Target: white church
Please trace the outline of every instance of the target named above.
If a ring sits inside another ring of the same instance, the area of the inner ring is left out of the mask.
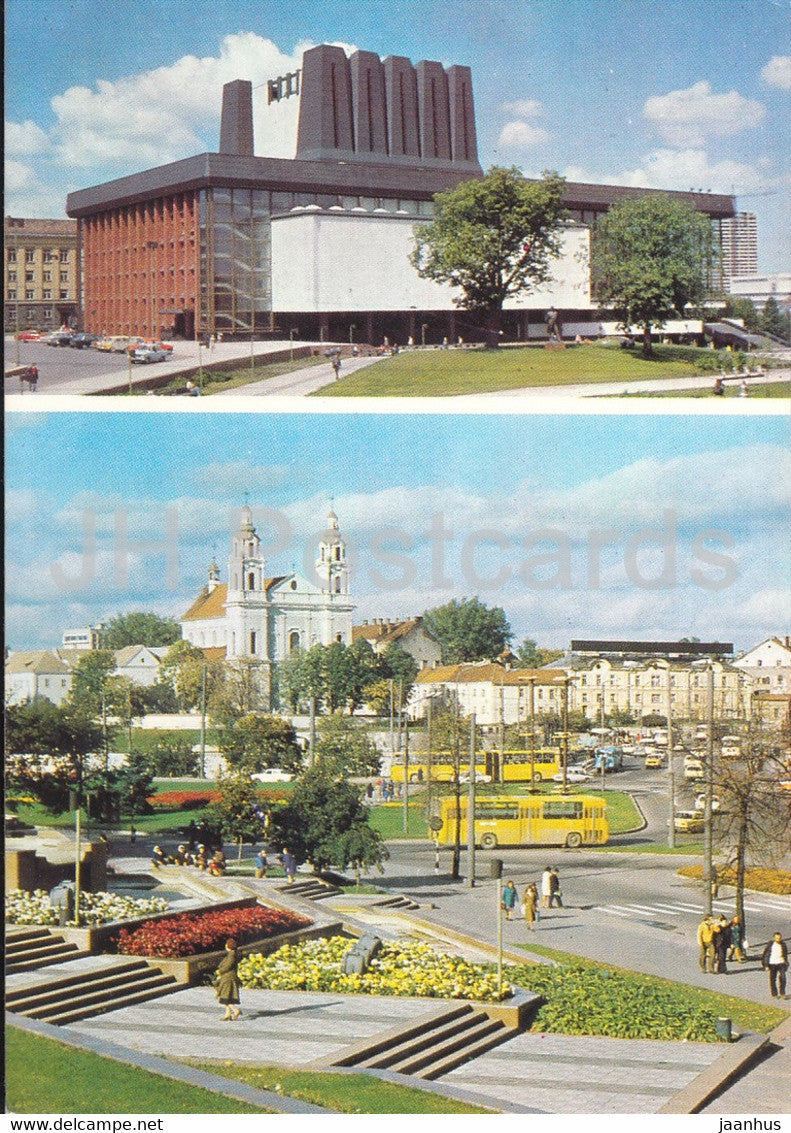
[[[229,662],[258,661],[267,686],[272,665],[281,661],[296,648],[306,650],[317,644],[350,643],[353,605],[349,598],[346,547],[339,530],[337,514],[331,509],[327,517],[327,527],[318,545],[316,563],[316,581],[310,581],[293,571],[287,575],[268,576],[259,538],[253,525],[251,509],[246,504],[242,511],[240,525],[232,540],[226,583],[220,582],[220,571],[214,561],[209,567],[207,583],[181,620],[182,637],[214,658],[223,658]]]

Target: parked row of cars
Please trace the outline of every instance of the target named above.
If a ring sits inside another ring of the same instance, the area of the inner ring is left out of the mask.
[[[85,332],[76,332],[61,329],[47,334],[34,330],[24,330],[16,336],[19,341],[39,341],[54,347],[69,347],[77,349],[93,348],[105,352],[129,354],[133,362],[138,363],[162,362],[170,358],[173,350],[173,344],[162,342],[152,342],[141,338],[118,335],[106,336],[99,336]]]

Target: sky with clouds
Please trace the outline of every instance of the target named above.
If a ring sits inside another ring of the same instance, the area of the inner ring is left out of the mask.
[[[330,5],[307,0],[92,0],[6,0],[6,211],[16,215],[63,216],[66,192],[217,147],[221,83],[247,78],[255,84],[256,153],[290,158],[294,155],[296,99],[265,107],[265,80],[299,67],[303,49],[320,42],[472,66],[481,163],[515,164],[531,176],[553,167],[573,180],[737,193],[739,207],[759,215],[759,270],[790,270],[791,258],[791,1],[783,0],[709,0],[701,5],[682,0],[437,0],[348,0]]]
[[[62,632],[133,609],[152,609],[178,618],[204,584],[208,564],[215,555],[225,577],[229,542],[247,493],[272,575],[296,570],[309,577],[331,500],[348,543],[356,618],[405,616],[471,594],[505,609],[518,641],[526,635],[560,647],[572,637],[616,636],[734,640],[742,649],[788,627],[791,597],[785,534],[791,485],[787,424],[782,418],[384,415],[159,414],[15,413],[8,418],[6,543],[7,641],[12,650],[58,645]]]

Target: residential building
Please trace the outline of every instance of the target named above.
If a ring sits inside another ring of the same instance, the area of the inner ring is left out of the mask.
[[[730,289],[730,295],[740,298],[750,299],[758,310],[762,310],[769,297],[775,299],[782,311],[791,309],[791,272],[760,275],[754,274],[731,278]]]
[[[131,645],[115,651],[116,666],[112,675],[127,679],[137,685],[149,687],[157,683],[159,678],[161,663],[167,651],[167,647],[151,647],[143,645]]]
[[[368,640],[376,654],[384,653],[389,645],[397,645],[412,657],[420,669],[434,668],[441,663],[441,647],[425,628],[422,617],[418,616],[413,618],[399,621],[394,621],[387,619],[374,619],[352,627],[352,642],[359,640]]]
[[[70,691],[72,680],[71,669],[53,652],[44,650],[12,653],[5,659],[5,705],[14,705],[45,698],[58,706],[63,703]]]
[[[31,219],[6,216],[4,220],[4,326],[6,331],[13,333],[29,328],[43,330],[56,328],[64,324],[76,325],[79,315],[78,227],[74,219]]]
[[[409,260],[416,224],[432,217],[434,194],[483,175],[478,159],[471,69],[356,50],[349,58],[341,47],[324,44],[305,51],[300,70],[268,83],[269,101],[299,97],[299,116],[294,159],[254,156],[252,82],[238,79],[224,86],[219,149],[72,193],[66,211],[79,222],[83,256],[86,330],[150,336],[278,335],[320,340],[382,342],[481,340],[485,331],[476,315],[457,308],[454,289],[419,277]],[[687,202],[710,217],[715,226],[734,215],[733,197],[704,193],[683,193],[569,182],[563,192],[568,218],[561,231],[562,251],[546,284],[505,304],[504,329],[509,336],[526,340],[551,306],[557,309],[568,332],[599,317],[589,291],[589,228],[617,200],[654,192]]]
[[[62,636],[61,648],[65,650],[78,650],[83,651],[100,649],[101,635],[104,628],[103,623],[95,627],[84,627],[65,631]]]
[[[477,723],[482,726],[525,724],[533,711],[535,715],[559,715],[562,709],[565,675],[561,670],[545,669],[509,669],[494,662],[480,662],[424,668],[417,676],[409,701],[409,713],[414,718],[425,717],[427,701],[443,694],[452,695],[457,701],[463,715],[475,714]]]
[[[762,694],[780,695],[791,693],[791,638],[772,636],[739,656],[733,663],[735,668],[744,673],[748,680],[751,691]]]
[[[722,278],[723,288],[726,292],[731,291],[731,282],[734,277],[756,275],[758,268],[757,219],[754,213],[739,211],[734,217],[722,219],[720,230],[721,236]]]

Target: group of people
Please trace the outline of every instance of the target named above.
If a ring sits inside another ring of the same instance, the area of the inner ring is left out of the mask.
[[[295,856],[285,845],[277,856],[284,873],[288,884],[293,884],[297,866]],[[264,880],[268,874],[269,864],[267,848],[263,846],[257,853],[255,859],[255,878]]]
[[[746,945],[741,921],[738,915],[734,915],[729,922],[723,914],[716,917],[708,916],[702,921],[698,929],[697,939],[699,947],[699,965],[702,972],[727,974],[727,961],[735,959],[739,963],[744,962]]]
[[[158,844],[153,847],[151,859],[152,869],[157,870],[165,865],[190,866],[206,872],[212,876],[221,876],[226,872],[227,864],[224,852],[220,847],[210,854],[205,845],[199,844],[193,853],[185,844],[179,844],[175,852],[169,856]]]
[[[524,918],[528,930],[533,931],[540,918],[540,909],[548,909],[556,905],[561,909],[563,905],[558,868],[547,866],[542,875],[539,895],[539,884],[530,881],[524,888],[521,904],[521,913]],[[507,880],[503,888],[502,895],[502,906],[506,919],[513,920],[518,900],[518,893],[514,880]]]

